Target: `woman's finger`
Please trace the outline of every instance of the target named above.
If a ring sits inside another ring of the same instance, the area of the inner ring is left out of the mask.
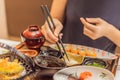
[[[94,31],[96,30],[96,26],[87,22],[86,22],[84,18],[80,18],[81,22],[85,25],[83,26],[92,31]]]
[[[51,43],[53,43],[57,42],[58,39],[56,39],[58,38],[54,36],[51,31],[48,30],[47,32],[45,27],[46,26],[42,27],[42,32],[45,37],[45,39]]]
[[[100,18],[86,18],[86,21],[90,23],[98,24],[104,21]]]
[[[54,34],[57,38],[59,34],[63,28],[63,26],[60,21],[56,20],[55,21],[56,27],[54,31]]]
[[[88,34],[86,35],[90,34],[88,35],[93,35],[93,32],[85,27],[84,28],[84,32],[83,32],[85,35]]]

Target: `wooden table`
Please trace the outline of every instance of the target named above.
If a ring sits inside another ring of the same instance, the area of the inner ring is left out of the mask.
[[[115,80],[120,80],[120,58],[115,65],[116,65],[116,69],[115,70],[112,70],[113,73],[115,74]],[[45,76],[43,77],[44,79],[41,79],[41,80],[52,80],[52,75],[53,75],[54,71],[46,71],[46,70],[41,71],[39,73],[41,73],[40,75],[44,75],[45,72],[47,72],[47,74],[49,74],[48,76]],[[0,39],[0,42],[4,43],[9,45],[15,47],[17,44],[19,44],[20,42],[17,42],[17,41],[5,40],[5,39]],[[45,77],[48,77],[48,78],[45,78]],[[39,80],[40,80],[40,79]]]

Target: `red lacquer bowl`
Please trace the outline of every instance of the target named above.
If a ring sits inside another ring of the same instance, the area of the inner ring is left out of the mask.
[[[32,25],[30,26],[25,30],[21,33],[21,38],[24,43],[25,41],[26,46],[29,48],[39,48],[44,44],[45,40],[45,39],[42,33],[40,28],[39,27],[35,25]]]

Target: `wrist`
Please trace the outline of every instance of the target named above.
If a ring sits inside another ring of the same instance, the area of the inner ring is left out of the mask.
[[[63,22],[61,20],[57,18],[53,18],[53,20],[55,20],[61,23]]]
[[[108,27],[105,33],[105,37],[110,38],[108,39],[112,38],[115,32],[119,30],[117,29],[112,25],[111,25],[109,26]],[[112,34],[113,34],[113,35],[112,36]]]

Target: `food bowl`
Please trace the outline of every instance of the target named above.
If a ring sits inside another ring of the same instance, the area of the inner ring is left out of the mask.
[[[82,63],[83,65],[92,66],[103,68],[108,68],[108,64],[107,61],[101,59],[97,59],[89,58],[91,59],[87,59]]]
[[[56,57],[52,56],[39,55],[35,57],[34,60],[35,64],[40,67],[46,69],[61,69],[65,67],[66,67],[66,63],[62,60]]]
[[[25,42],[27,47],[30,48],[39,48],[44,44],[45,40],[45,39],[42,33],[40,28],[38,26],[34,25],[31,25],[27,28],[29,29],[24,30],[20,35],[23,42]]]

